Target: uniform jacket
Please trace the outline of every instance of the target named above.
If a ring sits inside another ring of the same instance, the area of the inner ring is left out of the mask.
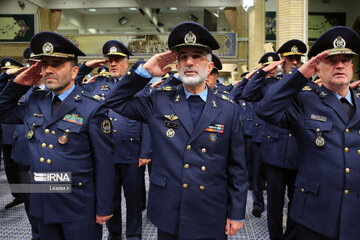
[[[109,107],[128,117],[148,123],[154,144],[152,158],[152,172],[150,178],[148,217],[160,230],[173,234],[177,234],[180,238],[223,238],[226,218],[235,219],[244,219],[245,213],[247,179],[242,135],[240,127],[239,112],[238,106],[225,96],[221,95],[216,95],[209,89],[206,104],[198,124],[194,129],[184,90],[182,86],[173,87],[167,86],[154,91],[146,97],[132,97],[135,93],[143,88],[150,79],[142,78],[131,69],[107,100]],[[224,125],[224,133],[212,133],[204,130],[217,124]]]
[[[95,213],[102,216],[113,214],[114,169],[113,162],[108,160],[113,158],[113,145],[111,139],[111,125],[105,113],[96,110],[100,104],[92,98],[82,93],[77,86],[61,104],[58,112],[52,119],[51,114],[51,106],[52,96],[50,91],[35,91],[26,104],[18,105],[19,98],[28,91],[29,87],[19,85],[11,81],[0,94],[0,122],[20,124],[24,122],[28,138],[30,166],[31,172],[72,172],[72,177],[71,181],[72,193],[30,193],[30,214],[36,217],[44,219],[45,223],[69,222],[87,218],[95,217]]]
[[[293,135],[288,129],[281,128],[275,125],[269,123],[265,123],[264,129],[263,140],[261,146],[263,161],[271,165],[283,168],[292,169],[296,169],[298,164],[298,155],[297,144]],[[245,87],[242,93],[242,97],[245,101],[258,102],[262,99],[266,93],[274,84],[278,82],[279,78],[273,77],[266,78],[267,73],[260,69],[254,74],[252,78]]]
[[[146,142],[150,141],[148,137],[149,133],[143,133],[143,131],[148,131],[148,128],[144,127],[142,123],[125,117],[115,112],[110,109],[108,112],[113,128],[113,137],[115,149],[114,162],[118,164],[138,164],[140,158],[151,158],[151,146]],[[92,96],[93,96],[101,101],[105,101],[107,95],[115,88],[116,84],[112,77],[98,76],[96,81],[88,84],[82,84],[78,82],[86,91],[91,92]],[[79,69],[79,73],[76,79],[83,79],[80,76],[88,74],[93,69],[88,67],[83,63]]]
[[[299,166],[292,206],[290,214],[295,221],[309,228],[326,236],[344,240],[357,239],[360,234],[360,173],[360,133],[360,99],[350,90],[356,111],[350,122],[341,103],[334,94],[323,86],[321,88],[307,80],[296,68],[292,73],[285,76],[270,89],[261,102],[257,112],[263,119],[278,125],[292,130],[297,140],[299,149]]]
[[[2,138],[2,144],[12,145],[13,136],[15,129],[15,125],[3,124],[1,124]],[[0,91],[1,91],[5,88],[6,84],[10,81],[10,79],[15,77],[15,75],[10,75],[5,72],[7,71],[4,71],[0,76]]]

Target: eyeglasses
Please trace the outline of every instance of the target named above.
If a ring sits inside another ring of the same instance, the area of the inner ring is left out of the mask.
[[[186,62],[190,56],[194,62],[199,62],[201,61],[206,57],[202,54],[196,53],[194,54],[181,54],[177,56],[177,60],[181,62],[181,61]]]

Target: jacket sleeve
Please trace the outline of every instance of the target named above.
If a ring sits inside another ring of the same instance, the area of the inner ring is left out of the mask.
[[[96,184],[95,188],[96,192],[96,214],[100,216],[105,216],[113,214],[115,199],[115,171],[114,164],[112,160],[114,155],[114,148],[112,138],[112,130],[111,123],[108,117],[104,114],[100,114],[100,113],[91,118],[89,125],[89,132],[91,144],[93,151],[93,158],[95,169],[96,178],[95,179]]]
[[[291,74],[286,75],[280,80],[271,87],[264,97],[258,104],[256,109],[256,113],[259,117],[265,121],[278,126],[289,129],[293,128],[296,122],[299,117],[301,110],[301,103],[299,99],[298,94],[308,81],[297,69],[294,69]]]
[[[141,126],[141,141],[140,154],[140,158],[151,159],[152,149],[152,140],[149,127],[148,124],[142,123]]]
[[[0,122],[3,123],[18,124],[22,124],[24,116],[26,115],[28,103],[23,104],[18,106],[19,99],[28,91],[30,87],[17,84],[10,80],[6,86],[2,92],[1,90],[0,97]]]
[[[263,83],[267,74],[267,73],[260,69],[253,75],[251,79],[246,85],[243,90],[241,95],[241,99],[246,100],[244,101],[256,102],[262,99],[263,98],[263,94],[261,90]]]
[[[144,88],[151,78],[146,78],[141,76],[134,71],[138,66],[136,63],[124,76],[120,82],[116,86],[107,97],[104,106],[111,109],[119,114],[132,119],[140,121],[146,123],[151,116],[154,108],[154,102],[153,94],[141,94],[133,96],[138,92]]]
[[[241,82],[237,84],[237,86],[233,88],[230,92],[230,94],[234,96],[234,100],[237,101],[239,101],[242,94],[242,92],[244,88],[248,82],[249,81],[248,79],[244,77],[242,81]]]
[[[241,129],[239,106],[235,104],[235,108],[232,127],[230,147],[230,151],[228,159],[228,182],[229,204],[229,219],[235,219],[240,220],[245,219],[245,213],[247,197],[247,189],[248,183],[246,163],[245,157],[244,142],[243,135]]]
[[[84,63],[80,65],[78,73],[76,77],[75,78],[75,83],[79,84],[77,85],[82,85],[82,82],[85,76],[90,73],[93,69],[94,68],[87,67],[85,63],[87,62],[84,62]]]

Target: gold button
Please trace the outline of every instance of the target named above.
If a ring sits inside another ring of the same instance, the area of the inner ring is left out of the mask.
[[[81,93],[84,93],[84,91],[81,91]]]
[[[290,132],[288,136],[291,137],[292,137],[292,134]]]
[[[117,122],[119,120],[115,118],[114,121]]]
[[[41,147],[44,148],[46,147],[46,143],[42,143]]]
[[[304,192],[305,191],[304,188],[301,188],[301,192]]]
[[[187,145],[186,148],[188,150],[192,149],[191,148],[191,145]]]
[[[272,138],[270,137],[272,136],[267,136],[268,139]]]
[[[347,174],[350,173],[350,169],[348,168],[346,168],[345,171]]]
[[[78,182],[78,186],[80,187],[84,184],[82,182]]]
[[[349,152],[349,148],[347,147],[344,148],[345,152]]]
[[[49,145],[49,149],[53,149],[54,146],[51,144]]]
[[[185,164],[184,167],[185,169],[186,167],[186,169],[190,167],[190,165],[189,164]]]
[[[186,183],[184,183],[183,186],[183,188],[188,188],[188,184]]]
[[[292,71],[290,71],[289,74],[292,74]]]
[[[65,131],[66,133],[70,133],[68,132],[71,130],[67,129]]]
[[[320,128],[318,128],[317,127],[316,132],[320,132]]]
[[[357,154],[360,155],[360,148],[358,151],[357,149]]]
[[[200,186],[200,189],[203,190],[206,188],[204,186]]]
[[[128,70],[127,75],[131,75],[131,72],[129,71]]]
[[[51,160],[49,159],[47,159],[47,164],[51,164]]]
[[[110,118],[111,121],[114,119]]]
[[[350,194],[349,193],[349,190],[345,190],[344,193],[346,195]]]
[[[32,115],[36,117],[38,115],[35,113]]]
[[[42,156],[40,159],[40,162],[44,162],[45,160]]]
[[[48,129],[46,129],[44,130],[45,134],[47,134],[51,131]]]
[[[112,131],[115,133],[118,131],[115,129]]]
[[[202,166],[201,169],[201,171],[206,171],[206,167],[204,166]]]
[[[206,153],[206,149],[204,148],[203,147],[201,151],[203,152],[201,153]]]
[[[348,129],[346,129],[345,132],[348,133],[351,131]]]
[[[130,141],[133,142],[135,140],[132,138],[130,138]]]
[[[244,106],[246,106],[246,103],[244,102],[241,104]]]
[[[360,134],[360,129],[358,132],[359,136]]]
[[[55,131],[51,131],[51,134],[54,135],[56,134]]]

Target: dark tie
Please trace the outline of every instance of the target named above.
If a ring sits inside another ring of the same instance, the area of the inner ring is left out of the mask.
[[[52,117],[55,116],[58,111],[59,107],[59,105],[60,105],[62,101],[60,100],[58,96],[55,96],[53,100],[51,105],[52,113],[51,115]]]
[[[191,95],[187,100],[193,122],[195,128],[202,114],[205,104],[205,102],[197,95]]]
[[[354,108],[350,104],[346,98],[341,98],[340,100],[350,120],[351,119],[352,119],[353,116],[355,112]]]

